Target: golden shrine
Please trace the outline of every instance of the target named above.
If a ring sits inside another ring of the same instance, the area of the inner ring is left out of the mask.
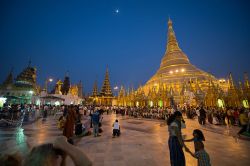
[[[105,106],[111,106],[114,98],[111,87],[109,77],[108,67],[106,70],[105,77],[102,88],[99,94],[98,89],[97,81],[96,80],[93,87],[92,96],[91,94],[90,99],[92,103],[92,104],[96,105]]]
[[[82,83],[81,80],[78,84],[74,84],[70,85],[68,94],[72,95],[73,96],[83,97],[82,92],[83,91],[82,87]],[[62,95],[62,90],[63,82],[60,80],[59,79],[56,83],[56,84],[53,91],[51,92],[54,94],[58,94]]]
[[[123,87],[120,90],[117,100],[118,105],[123,106],[151,106],[149,107],[157,106],[164,107],[172,105],[172,100],[175,104],[182,105],[191,105],[196,106],[202,104],[208,106],[216,106],[223,107],[227,106],[238,107],[242,106],[249,107],[248,102],[250,98],[250,89],[247,74],[244,77],[244,85],[240,85],[241,89],[235,86],[231,73],[229,75],[229,79],[216,79],[213,75],[202,70],[191,64],[186,54],[180,48],[173,29],[173,23],[169,18],[168,25],[168,34],[166,50],[161,62],[160,67],[154,75],[147,81],[145,85],[140,87],[135,91],[125,91]]]

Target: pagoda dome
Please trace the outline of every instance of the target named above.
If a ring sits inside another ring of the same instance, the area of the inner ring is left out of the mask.
[[[146,83],[145,87],[148,87],[145,89],[150,89],[150,87],[154,86],[157,84],[161,83],[166,84],[170,84],[175,83],[183,85],[186,81],[195,80],[196,80],[200,82],[207,82],[210,80],[216,82],[217,80],[214,76],[202,70],[191,64],[189,58],[180,48],[173,29],[173,25],[171,20],[169,18],[168,25],[168,34],[166,50],[164,55],[161,61],[160,67],[151,79]]]

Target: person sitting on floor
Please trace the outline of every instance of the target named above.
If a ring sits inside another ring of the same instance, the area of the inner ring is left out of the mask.
[[[113,137],[118,136],[120,136],[120,126],[118,120],[116,119],[113,125]]]

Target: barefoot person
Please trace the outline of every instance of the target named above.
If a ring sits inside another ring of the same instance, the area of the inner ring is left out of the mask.
[[[74,109],[74,107],[75,106],[71,105],[66,114],[66,118],[64,119],[66,119],[63,132],[63,135],[67,137],[68,141],[72,142],[73,145],[72,138],[74,134],[74,128],[76,117],[76,113]]]
[[[118,136],[119,138],[120,134],[120,126],[118,120],[116,119],[113,125],[113,138],[116,136]]]
[[[168,143],[170,152],[170,156],[171,166],[185,166],[185,158],[184,154],[183,149],[182,149],[184,145],[181,132],[181,126],[182,116],[181,112],[177,111],[172,115],[170,116],[167,122],[168,125],[169,137]]]
[[[185,148],[186,152],[190,153],[194,158],[198,159],[198,166],[211,166],[210,162],[210,158],[207,152],[205,151],[203,142],[200,140],[201,141],[196,141],[195,144],[195,153],[192,153],[185,145]],[[196,139],[200,136],[196,137],[198,136],[196,134],[193,134],[197,136],[194,137],[194,140],[198,140]],[[202,132],[200,133],[203,135]],[[203,136],[204,139],[205,141],[205,139]],[[193,132],[195,133],[195,131]]]
[[[95,113],[92,114],[92,119],[93,127],[93,131],[94,137],[102,136],[100,135],[99,134],[99,129],[100,119],[100,115],[98,110],[96,110]]]
[[[192,139],[184,140],[184,142],[194,142],[195,151],[196,153],[198,148],[197,147],[201,141],[202,144],[202,141],[205,141],[205,138],[201,130],[197,129],[196,128],[193,132],[193,138]]]

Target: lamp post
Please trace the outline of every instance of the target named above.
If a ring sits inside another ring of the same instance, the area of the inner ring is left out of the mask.
[[[48,93],[48,84],[49,82],[53,82],[53,79],[51,78],[47,78],[45,82],[46,93]]]

